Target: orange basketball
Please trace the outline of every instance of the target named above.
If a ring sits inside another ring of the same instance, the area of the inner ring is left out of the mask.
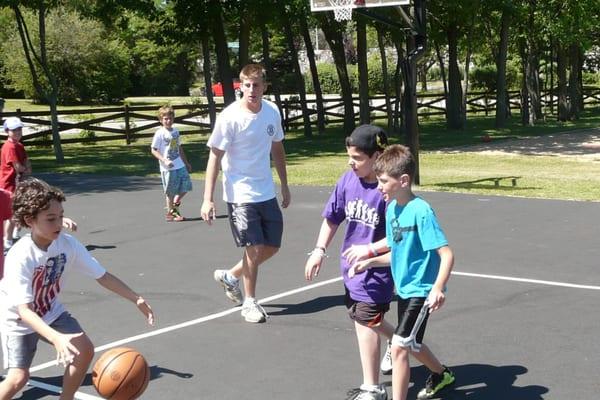
[[[150,376],[150,371],[147,363],[144,357],[134,349],[122,347],[112,349],[105,352],[96,362],[93,367],[92,376],[93,384],[99,394],[106,399],[115,400],[131,400],[139,398],[145,390],[148,384]]]

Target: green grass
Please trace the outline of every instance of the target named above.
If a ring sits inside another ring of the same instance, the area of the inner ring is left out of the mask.
[[[600,109],[593,109],[584,113],[579,121],[564,123],[549,121],[533,127],[522,127],[517,116],[513,118],[506,128],[500,130],[493,128],[493,117],[470,117],[466,129],[458,132],[448,131],[443,121],[434,119],[422,121],[420,129],[420,169],[421,185],[416,189],[543,198],[600,201],[600,156],[594,161],[578,161],[572,158],[523,155],[497,155],[455,152],[447,153],[436,151],[442,148],[480,144],[482,134],[489,134],[496,141],[511,138],[542,135],[587,128],[600,127]],[[29,146],[28,150],[35,172],[90,173],[112,175],[158,176],[158,165],[149,152],[150,139],[141,139],[127,146],[123,141],[101,142],[95,145],[68,144],[63,146],[65,162],[62,166],[55,163],[52,149]],[[333,185],[342,172],[347,169],[344,141],[345,134],[340,127],[328,127],[326,134],[306,138],[299,131],[287,133],[285,144],[287,156],[289,181],[291,185]],[[192,176],[197,179],[203,178],[208,152],[205,144],[207,135],[184,136],[184,148],[194,170]],[[495,183],[495,178],[514,177],[516,185],[512,186],[512,179],[502,179]],[[392,143],[401,143],[403,138],[391,136]]]

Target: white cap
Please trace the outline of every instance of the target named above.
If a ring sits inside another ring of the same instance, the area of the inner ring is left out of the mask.
[[[3,125],[5,130],[15,130],[23,127],[23,124],[21,120],[17,117],[10,117],[5,120]]]

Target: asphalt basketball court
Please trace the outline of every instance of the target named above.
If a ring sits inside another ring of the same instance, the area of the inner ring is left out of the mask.
[[[257,295],[271,317],[266,324],[246,324],[212,278],[212,271],[237,262],[242,252],[234,247],[222,202],[216,206],[219,217],[211,228],[198,218],[204,184],[195,180],[194,189],[183,201],[182,213],[191,220],[179,223],[164,222],[162,190],[158,179],[123,177],[37,175],[66,191],[65,214],[79,222],[77,236],[103,265],[145,296],[155,311],[158,324],[149,328],[135,306],[113,295],[88,278],[71,276],[61,299],[80,322],[97,347],[96,359],[106,349],[129,345],[146,356],[151,369],[151,381],[142,398],[150,400],[181,399],[325,399],[342,399],[362,382],[354,329],[344,310],[337,256],[342,232],[338,234],[318,280],[308,283],[302,278],[306,254],[313,247],[321,220],[320,213],[329,193],[329,187],[292,187],[292,205],[284,211],[285,227],[282,251],[260,268]],[[455,371],[456,385],[442,394],[444,399],[520,399],[596,399],[600,388],[597,377],[599,358],[600,250],[600,203],[526,199],[444,193],[420,192],[434,206],[456,256],[455,272],[450,281],[446,306],[431,317],[425,339],[435,353]],[[63,369],[52,365],[54,348],[41,342],[34,363],[31,383],[17,399],[56,399]],[[413,360],[409,399],[423,386],[427,372]],[[91,369],[78,394],[78,399],[100,399],[91,384]],[[395,305],[387,318],[396,324]],[[391,387],[391,377],[383,376],[381,381]]]

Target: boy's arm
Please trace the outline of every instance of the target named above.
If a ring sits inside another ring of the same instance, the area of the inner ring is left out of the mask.
[[[47,340],[55,347],[57,355],[57,362],[65,366],[71,363],[73,359],[73,355],[80,355],[79,351],[70,341],[72,338],[83,335],[83,332],[75,334],[62,334],[54,329],[43,321],[43,319],[36,314],[32,307],[32,303],[27,304],[18,305],[18,311],[20,318],[36,332]]]
[[[387,253],[374,257],[359,261],[352,265],[348,271],[348,277],[351,278],[355,275],[362,272],[374,267],[389,267],[391,260],[391,253],[387,251]]]
[[[389,248],[388,246],[386,237],[385,237],[376,242],[362,245],[353,245],[346,249],[342,254],[350,265],[358,261],[362,260],[383,254],[389,252]]]
[[[103,276],[97,279],[98,283],[107,289],[120,296],[134,303],[137,307],[145,316],[150,325],[154,325],[154,315],[152,310],[143,298],[126,285],[125,283],[115,276],[108,272],[106,272]]]
[[[156,148],[151,148],[151,152],[155,158],[156,158],[165,165],[165,166],[170,168],[173,164],[174,163],[170,160],[164,157],[163,156]]]
[[[436,249],[440,257],[440,268],[435,282],[428,296],[427,301],[431,312],[435,311],[443,306],[445,299],[444,289],[450,276],[454,262],[453,252],[448,245]]]
[[[273,142],[271,152],[273,160],[274,165],[281,183],[282,205],[283,208],[287,208],[291,201],[291,194],[289,190],[287,179],[286,161],[285,152],[282,140],[277,142]]]
[[[321,226],[315,248],[309,253],[309,257],[305,265],[305,280],[311,281],[314,277],[318,276],[321,266],[323,260],[326,256],[326,250],[337,230],[338,225],[325,218]]]
[[[214,203],[214,192],[217,176],[218,176],[220,163],[225,151],[224,151],[211,146],[205,175],[205,186],[203,203],[201,207],[201,217],[210,225],[212,224],[212,220],[216,217],[216,209]]]

